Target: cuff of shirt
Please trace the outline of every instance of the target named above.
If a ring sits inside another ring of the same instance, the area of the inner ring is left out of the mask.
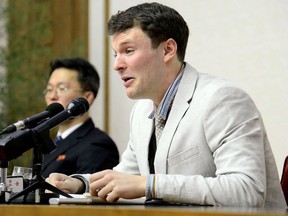
[[[155,177],[157,177],[153,174],[149,174],[147,177],[146,182],[146,186],[145,193],[146,199],[151,199],[156,198],[155,189]]]
[[[72,174],[74,175],[70,175],[70,177],[78,179],[82,181],[84,185],[84,193],[90,192],[89,191],[90,188],[89,183],[89,179],[88,181],[90,174]]]

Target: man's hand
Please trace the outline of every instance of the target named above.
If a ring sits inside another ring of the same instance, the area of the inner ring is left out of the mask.
[[[59,189],[66,193],[74,194],[80,192],[78,191],[83,191],[84,186],[82,181],[78,179],[70,177],[64,174],[56,173],[51,173],[49,176],[45,181],[49,183]]]
[[[105,201],[110,203],[114,203],[120,198],[130,199],[137,198],[145,196],[146,176],[138,176],[125,174],[121,173],[111,170],[106,170],[99,172],[95,173],[90,176],[90,195],[98,196]]]

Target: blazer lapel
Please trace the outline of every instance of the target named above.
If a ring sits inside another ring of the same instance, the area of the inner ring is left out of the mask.
[[[188,64],[187,64],[180,84],[177,92],[168,118],[163,131],[159,142],[157,146],[157,152],[156,150],[155,160],[154,164],[156,173],[167,173],[167,163],[165,162],[167,159],[170,146],[173,140],[173,137],[176,132],[178,126],[185,113],[189,107],[189,105],[192,99],[198,78],[198,72]]]
[[[136,127],[138,128],[139,140],[140,143],[137,146],[137,150],[135,151],[139,152],[138,162],[139,166],[140,173],[145,173],[145,174],[150,172],[148,161],[148,153],[149,145],[154,126],[153,121],[153,119],[149,119],[148,117],[151,112],[152,112],[153,108],[153,104],[152,100],[141,100],[142,102],[144,101],[145,107],[140,104],[138,105],[142,107],[141,113],[141,116],[139,116],[140,119],[136,122],[141,122],[141,126],[137,125],[134,129],[134,131]],[[135,126],[134,124],[132,127]],[[149,101],[149,103],[146,102]],[[142,129],[145,128],[145,130]]]
[[[76,143],[74,138],[74,142],[73,143],[73,139],[70,139],[68,136],[67,138],[61,141],[55,150],[50,153],[45,155],[45,160],[43,162],[43,171],[47,166],[47,165],[54,161],[61,155],[69,148]]]
[[[77,140],[86,135],[90,130],[94,128],[94,125],[91,119],[90,119],[87,121],[81,126],[71,133],[68,137],[61,141],[61,142],[57,147],[55,150],[50,153],[45,155],[45,159],[43,162],[43,171],[47,166],[47,165],[54,161],[69,148],[70,148],[78,143],[78,141]]]

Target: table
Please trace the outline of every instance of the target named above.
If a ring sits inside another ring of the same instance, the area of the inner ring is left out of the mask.
[[[3,216],[51,216],[55,215],[60,216],[97,216],[95,215],[104,216],[131,216],[135,215],[140,216],[206,216],[241,216],[245,215],[250,216],[257,216],[261,215],[266,216],[279,216],[288,215],[288,212],[284,210],[272,209],[243,208],[234,208],[212,207],[178,206],[155,206],[133,205],[107,205],[103,204],[91,205],[36,205],[10,204],[11,205],[4,204],[0,204],[0,215]]]

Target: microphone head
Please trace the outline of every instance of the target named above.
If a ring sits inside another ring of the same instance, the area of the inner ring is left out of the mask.
[[[75,99],[74,99],[68,104],[67,109],[72,115],[71,117],[73,118],[79,116],[83,115],[83,114],[89,110],[89,105],[88,101],[84,98],[77,98]]]
[[[64,110],[64,107],[59,103],[53,103],[51,104],[46,107],[46,111],[50,112],[49,113],[49,117],[52,117],[57,114]]]

